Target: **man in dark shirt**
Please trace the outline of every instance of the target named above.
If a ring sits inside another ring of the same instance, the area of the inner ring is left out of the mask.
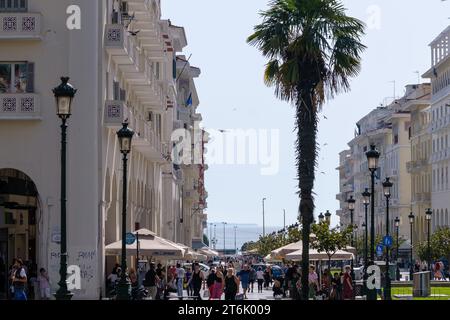
[[[150,263],[150,268],[148,271],[145,276],[145,280],[144,285],[147,289],[148,287],[149,294],[152,300],[155,300],[157,292],[157,283],[159,280],[159,278],[155,269],[155,267],[154,263]]]

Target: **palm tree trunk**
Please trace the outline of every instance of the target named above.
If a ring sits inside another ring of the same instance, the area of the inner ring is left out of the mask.
[[[317,111],[313,103],[311,94],[312,90],[305,90],[303,83],[297,91],[302,93],[297,102],[296,122],[297,128],[296,155],[300,194],[300,203],[299,210],[302,226],[302,246],[303,250],[302,255],[302,296],[304,300],[308,300],[309,286],[308,282],[309,264],[309,253],[311,225],[313,221],[314,204],[312,192],[315,178],[316,154],[317,118]]]

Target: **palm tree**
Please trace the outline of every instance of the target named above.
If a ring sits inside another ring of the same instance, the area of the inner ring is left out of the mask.
[[[260,14],[264,21],[254,27],[254,33],[247,39],[248,43],[258,48],[269,61],[265,67],[264,79],[266,84],[274,87],[276,96],[295,105],[296,111],[296,163],[300,203],[299,208],[299,219],[303,226],[302,231],[303,250],[302,263],[302,288],[308,288],[309,248],[309,238],[314,208],[313,190],[317,160],[317,138],[318,113],[325,102],[339,93],[350,89],[349,79],[359,74],[361,63],[361,54],[366,47],[361,43],[361,38],[364,33],[364,23],[345,14],[346,10],[339,0],[272,0],[269,4],[269,9]],[[308,290],[302,290],[304,299],[308,298]]]

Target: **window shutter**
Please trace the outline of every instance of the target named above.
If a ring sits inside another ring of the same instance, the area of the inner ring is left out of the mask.
[[[27,66],[27,83],[26,92],[29,93],[34,93],[34,74],[35,64],[33,63],[28,63]]]
[[[120,100],[122,101],[126,101],[126,90],[122,89],[120,89]]]
[[[173,79],[176,79],[177,77],[176,63],[176,59],[174,57],[173,62]]]
[[[114,81],[113,84],[113,99],[116,100],[120,100],[120,91],[119,82]]]

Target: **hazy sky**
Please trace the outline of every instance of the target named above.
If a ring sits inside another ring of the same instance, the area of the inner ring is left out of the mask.
[[[204,0],[162,0],[163,17],[171,20],[173,24],[185,27],[188,43],[185,52],[188,57],[192,53],[191,63],[201,68],[202,73],[196,84],[201,104],[199,110],[203,115],[203,126],[208,129],[278,129],[280,133],[280,168],[277,175],[261,176],[261,167],[257,165],[211,165],[206,176],[206,186],[209,193],[207,214],[210,222],[255,223],[262,225],[262,198],[266,196],[266,225],[282,226],[283,222],[283,209],[286,209],[286,219],[288,224],[296,222],[298,207],[297,184],[294,157],[294,115],[292,106],[275,98],[272,90],[263,84],[263,69],[266,61],[256,48],[249,46],[245,40],[252,32],[253,26],[261,21],[258,12],[266,8],[268,0],[230,0],[226,1]],[[320,125],[319,142],[322,146],[315,185],[316,209],[315,215],[328,209],[333,213],[333,222],[339,222],[334,214],[339,205],[336,196],[339,188],[338,173],[335,169],[339,163],[338,153],[347,147],[347,142],[354,137],[355,123],[373,108],[393,97],[395,79],[397,96],[403,95],[405,84],[417,83],[417,70],[422,74],[430,68],[431,56],[428,44],[450,24],[450,1],[432,0],[345,0],[344,4],[349,14],[362,20],[368,25],[363,42],[368,48],[363,56],[363,67],[360,76],[352,81],[352,91],[341,95],[324,106]]]

